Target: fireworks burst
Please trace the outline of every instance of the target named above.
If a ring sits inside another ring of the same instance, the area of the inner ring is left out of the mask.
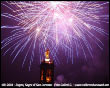
[[[81,56],[85,58],[86,61],[88,56],[92,58],[94,58],[93,52],[94,50],[92,44],[94,44],[100,48],[102,50],[104,45],[100,38],[101,37],[96,36],[99,35],[108,37],[107,31],[100,27],[101,23],[107,23],[108,25],[108,20],[109,16],[108,13],[104,13],[104,9],[106,9],[109,2],[94,2],[88,1],[90,2],[84,1],[21,1],[17,2],[13,1],[9,1],[5,2],[2,2],[2,7],[7,7],[10,12],[3,13],[1,14],[2,18],[4,17],[17,23],[16,25],[2,25],[1,28],[4,29],[12,29],[11,34],[12,35],[6,38],[1,42],[2,44],[2,49],[11,44],[14,44],[6,50],[4,54],[4,55],[9,51],[13,49],[11,55],[15,55],[13,61],[12,59],[12,63],[13,63],[18,55],[23,52],[24,48],[25,50],[28,45],[28,49],[24,57],[22,67],[27,59],[28,54],[32,54],[30,56],[30,61],[29,70],[34,59],[35,53],[39,54],[40,61],[44,57],[44,53],[48,48],[51,52],[51,56],[55,62],[56,64],[60,64],[60,60],[58,58],[58,53],[62,52],[60,51],[62,50],[67,58],[66,62],[71,61],[73,62],[74,57],[77,56],[77,58]],[[36,48],[37,50],[39,47],[39,52],[35,52]]]

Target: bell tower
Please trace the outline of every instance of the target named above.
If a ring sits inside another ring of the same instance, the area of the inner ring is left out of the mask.
[[[45,59],[43,60],[42,61],[40,65],[40,83],[43,84],[52,84],[53,86],[54,82],[54,61],[50,59],[49,54],[50,56],[50,51],[47,49],[45,53]]]

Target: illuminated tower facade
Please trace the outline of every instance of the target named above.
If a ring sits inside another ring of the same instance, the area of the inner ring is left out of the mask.
[[[42,61],[40,67],[40,83],[43,84],[54,84],[54,63],[51,59],[50,61],[49,54],[50,53],[48,49],[45,53],[45,60]]]

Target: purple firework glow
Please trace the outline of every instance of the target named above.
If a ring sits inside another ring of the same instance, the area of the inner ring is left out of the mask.
[[[41,61],[44,57],[44,52],[48,49],[49,49],[51,53],[51,57],[55,62],[56,64],[60,64],[62,63],[59,57],[61,51],[66,57],[66,59],[62,60],[67,63],[71,62],[73,63],[74,58],[76,58],[83,57],[87,62],[88,58],[94,59],[94,55],[95,47],[97,47],[101,50],[103,50],[104,45],[102,40],[104,39],[102,38],[108,38],[108,30],[104,29],[101,24],[108,24],[109,22],[109,16],[107,6],[110,2],[103,2],[83,1],[21,1],[17,2],[13,1],[7,1],[1,3],[3,7],[8,8],[9,11],[5,12],[5,11],[1,14],[2,18],[7,19],[15,23],[14,24],[3,25],[2,24],[1,29],[6,31],[10,29],[11,31],[8,37],[7,37],[1,42],[2,44],[2,49],[8,49],[2,54],[5,55],[11,50],[12,50],[10,56],[14,55],[14,59],[12,60],[12,64],[13,63],[19,54],[20,55],[23,51],[27,51],[25,52],[23,61],[22,66],[23,67],[26,60],[29,58],[29,71],[31,66],[31,65],[34,60],[33,58],[38,54],[40,59],[39,61]],[[6,47],[11,46],[8,48]]]

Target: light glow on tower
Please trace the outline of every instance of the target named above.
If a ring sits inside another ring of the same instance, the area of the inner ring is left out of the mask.
[[[47,50],[45,53],[45,61],[48,62],[50,61],[49,54],[50,53],[48,49]]]

